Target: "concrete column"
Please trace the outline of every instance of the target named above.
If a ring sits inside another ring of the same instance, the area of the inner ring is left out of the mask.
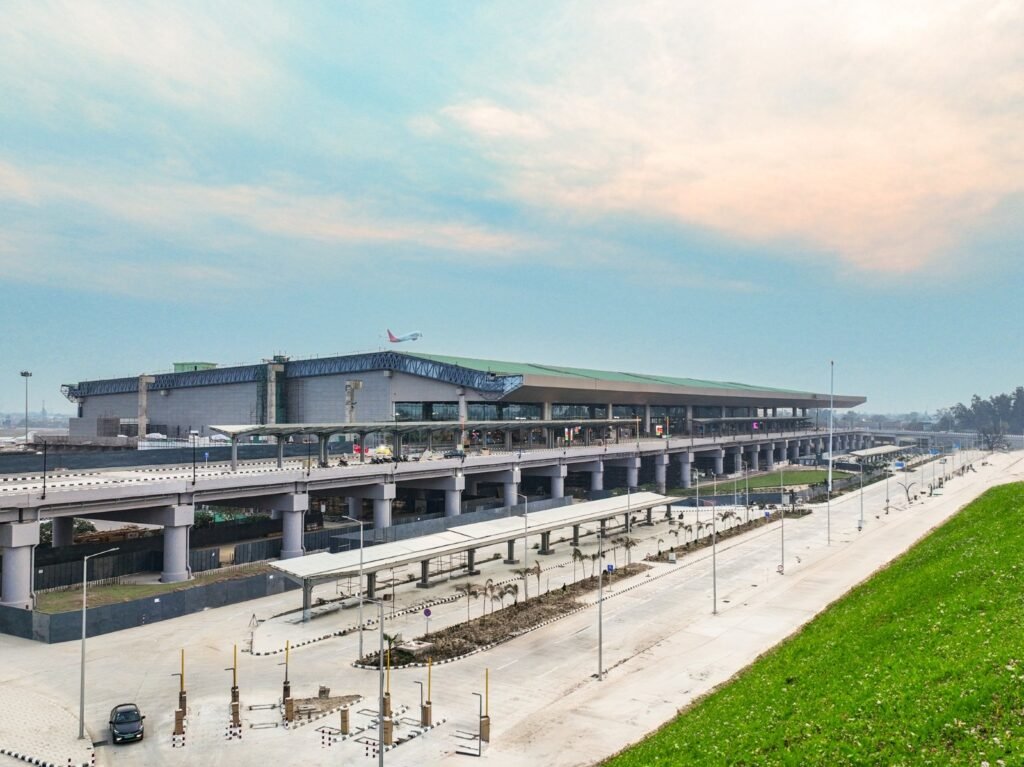
[[[370,600],[375,599],[376,573],[366,573],[366,599]]]
[[[429,579],[429,560],[422,560],[420,563],[420,579],[417,585],[420,588],[427,588],[430,586]]]
[[[287,438],[283,436],[277,436],[277,468],[283,468],[284,454],[284,450]]]
[[[638,486],[639,482],[639,468],[635,466],[626,468],[626,482],[628,487],[632,488]]]
[[[325,434],[317,434],[318,446],[318,456],[319,466],[323,467],[327,465],[327,448],[329,435]]]
[[[649,404],[644,406],[644,413],[642,421],[642,429],[644,434],[650,434],[651,430],[651,407]]]
[[[681,472],[681,487],[685,489],[691,487],[692,477],[691,469],[693,456],[691,452],[687,451],[677,454],[677,457],[680,462]]]
[[[770,471],[774,469],[774,447],[772,442],[765,446],[765,470]]]
[[[278,363],[268,363],[266,367],[266,389],[264,423],[270,425],[277,423],[277,373],[283,371],[285,365]]]
[[[552,402],[542,402],[542,419],[548,421],[552,420]]]
[[[713,470],[716,475],[724,474],[724,450],[720,449],[713,454]]]
[[[392,498],[374,499],[373,501],[373,508],[374,528],[381,529],[391,526],[392,522]]]
[[[137,408],[138,436],[140,439],[145,437],[148,432],[148,386],[155,381],[155,376],[141,375],[138,379],[138,397]]]
[[[461,514],[462,490],[445,490],[445,517],[452,517]]]
[[[480,570],[475,568],[475,559],[476,549],[471,549],[467,551],[467,561],[466,574],[471,576],[480,574]]]
[[[503,564],[518,564],[519,560],[515,559],[515,540],[511,540],[507,542],[507,556],[505,560],[503,560]]]
[[[564,497],[565,493],[564,488],[565,477],[553,477],[550,478],[550,494],[552,498],[559,498]]]
[[[466,393],[464,388],[457,389],[458,399],[458,410],[460,422],[464,424],[468,417],[468,407],[466,397]],[[465,445],[467,441],[467,433],[465,429],[462,429],[459,434],[459,439],[458,444],[460,447]]]
[[[669,458],[667,454],[659,454],[654,456],[654,471],[656,491],[663,494],[667,491],[667,466]]]
[[[0,605],[27,609],[31,609],[33,605],[32,572],[32,551],[39,541],[39,522],[12,523],[0,524],[0,554],[3,558],[2,573],[0,580]]]
[[[188,569],[188,535],[189,525],[165,527],[163,534],[164,540],[163,569],[160,580],[165,583],[179,582],[188,580],[190,576]]]
[[[356,497],[348,497],[347,500],[348,512],[348,516],[352,517],[358,520],[362,518],[362,498]]]
[[[517,493],[518,493],[518,482],[503,482],[503,494],[504,506],[509,507],[514,506],[518,501]]]
[[[545,555],[555,553],[550,544],[550,532],[543,532],[541,535],[541,541],[540,548],[538,553]]]
[[[73,545],[74,521],[74,517],[57,517],[52,519],[52,541],[51,546],[54,548]]]
[[[572,547],[578,547],[580,544],[580,526],[581,525],[577,524],[572,526],[573,533],[572,542]]]
[[[599,470],[591,471],[591,491],[600,491],[604,489],[603,476],[603,467]]]
[[[742,448],[735,448],[732,453],[733,460],[732,463],[732,473],[738,473],[742,472],[742,466],[743,462],[742,457]]]
[[[293,511],[287,510],[282,512],[282,523],[283,534],[282,549],[280,553],[280,560],[303,556],[305,552],[303,544],[304,520],[305,512],[301,510]]]
[[[798,462],[800,457],[799,442],[795,441],[791,441],[789,444],[788,449],[789,460],[793,462]]]
[[[760,446],[756,445],[749,449],[747,454],[748,458],[747,462],[750,471],[759,471],[759,464]]]
[[[231,459],[230,459],[232,471],[237,471],[238,465],[238,446],[237,439],[233,437],[231,441]]]

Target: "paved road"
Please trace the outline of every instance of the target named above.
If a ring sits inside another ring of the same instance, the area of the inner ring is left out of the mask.
[[[994,456],[991,465],[951,482],[944,494],[909,505],[901,501],[885,516],[885,483],[865,488],[866,529],[857,533],[860,501],[857,492],[831,505],[832,544],[827,546],[825,507],[806,518],[785,521],[786,575],[779,575],[781,532],[778,522],[721,544],[717,552],[718,614],[712,614],[712,557],[707,549],[617,586],[604,606],[604,655],[607,679],[597,681],[596,608],[592,607],[478,655],[433,669],[434,717],[446,722],[386,754],[387,764],[422,765],[457,763],[458,731],[476,732],[477,691],[483,692],[485,669],[490,669],[491,743],[483,749],[488,764],[589,765],[654,729],[695,698],[723,682],[990,485],[1024,477],[1018,454]],[[281,717],[275,709],[248,710],[249,705],[273,705],[281,696],[282,655],[254,656],[241,651],[239,678],[245,727],[242,740],[226,741],[232,645],[263,652],[308,641],[292,653],[289,671],[294,695],[313,696],[321,683],[337,694],[357,693],[367,698],[353,713],[354,725],[369,726],[377,688],[377,673],[351,668],[359,640],[356,635],[310,641],[356,623],[356,609],[333,611],[304,625],[274,614],[299,607],[295,592],[89,640],[87,725],[95,740],[104,738],[106,714],[114,703],[136,700],[147,712],[147,740],[140,744],[97,748],[97,764],[185,765],[195,763],[226,765],[272,760],[280,764],[317,765],[364,759],[365,746],[353,741],[322,748],[316,722],[292,731],[272,726]],[[21,702],[19,714],[47,723],[49,745],[59,765],[82,752],[77,736],[79,643],[48,646],[0,636],[0,689]],[[386,621],[386,630],[414,637],[424,632],[419,602],[452,596],[455,581],[425,592],[406,585],[397,589],[398,607],[418,609]],[[178,651],[186,647],[189,727],[185,748],[171,749],[170,740],[177,689]],[[393,671],[391,683],[395,704],[417,707],[424,669]],[[543,562],[542,586],[555,588],[575,575],[565,543]],[[634,530],[645,542],[633,552],[633,559],[675,540],[664,521],[653,527]],[[431,629],[466,618],[465,599],[432,607]],[[6,705],[0,708],[0,743],[24,744],[18,720]],[[484,562],[478,581],[513,577],[500,560]],[[317,594],[334,597],[338,586],[321,586]],[[378,640],[372,630],[363,637],[368,649]],[[474,600],[470,609],[478,615],[483,603]],[[251,629],[252,616],[263,621]],[[402,723],[400,735],[413,729]]]

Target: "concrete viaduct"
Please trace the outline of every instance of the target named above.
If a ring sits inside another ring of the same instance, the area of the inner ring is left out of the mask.
[[[130,523],[161,525],[164,529],[163,582],[188,580],[189,533],[197,504],[237,503],[269,511],[282,520],[282,559],[303,556],[304,513],[310,508],[310,495],[348,497],[351,516],[359,518],[363,499],[372,499],[374,529],[389,527],[397,486],[445,491],[445,516],[460,514],[463,492],[483,482],[500,484],[505,506],[515,505],[522,476],[546,477],[552,497],[562,497],[568,472],[589,472],[591,491],[603,491],[605,467],[624,467],[628,486],[637,486],[642,461],[651,462],[657,493],[665,493],[671,470],[682,487],[689,487],[697,461],[717,475],[740,473],[745,465],[752,471],[773,469],[775,463],[794,461],[828,451],[828,432],[809,430],[769,435],[745,435],[711,438],[634,439],[614,444],[553,448],[416,462],[320,467],[246,463],[205,468],[181,467],[170,474],[149,469],[120,469],[54,479],[43,492],[42,477],[0,477],[0,553],[3,557],[0,604],[31,609],[33,549],[39,542],[39,522],[53,520],[53,546],[71,545],[74,517],[93,517]],[[869,433],[837,430],[832,439],[835,454],[869,446],[872,441]]]

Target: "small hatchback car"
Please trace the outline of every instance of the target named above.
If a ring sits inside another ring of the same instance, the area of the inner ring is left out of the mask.
[[[109,722],[112,741],[114,744],[143,739],[144,733],[143,721],[146,717],[141,714],[137,705],[133,703],[118,704],[112,709]]]

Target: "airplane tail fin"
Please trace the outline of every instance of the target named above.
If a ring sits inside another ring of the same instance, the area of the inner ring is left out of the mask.
[[[390,342],[394,343],[398,341],[398,338],[388,329],[387,331],[388,339]]]

